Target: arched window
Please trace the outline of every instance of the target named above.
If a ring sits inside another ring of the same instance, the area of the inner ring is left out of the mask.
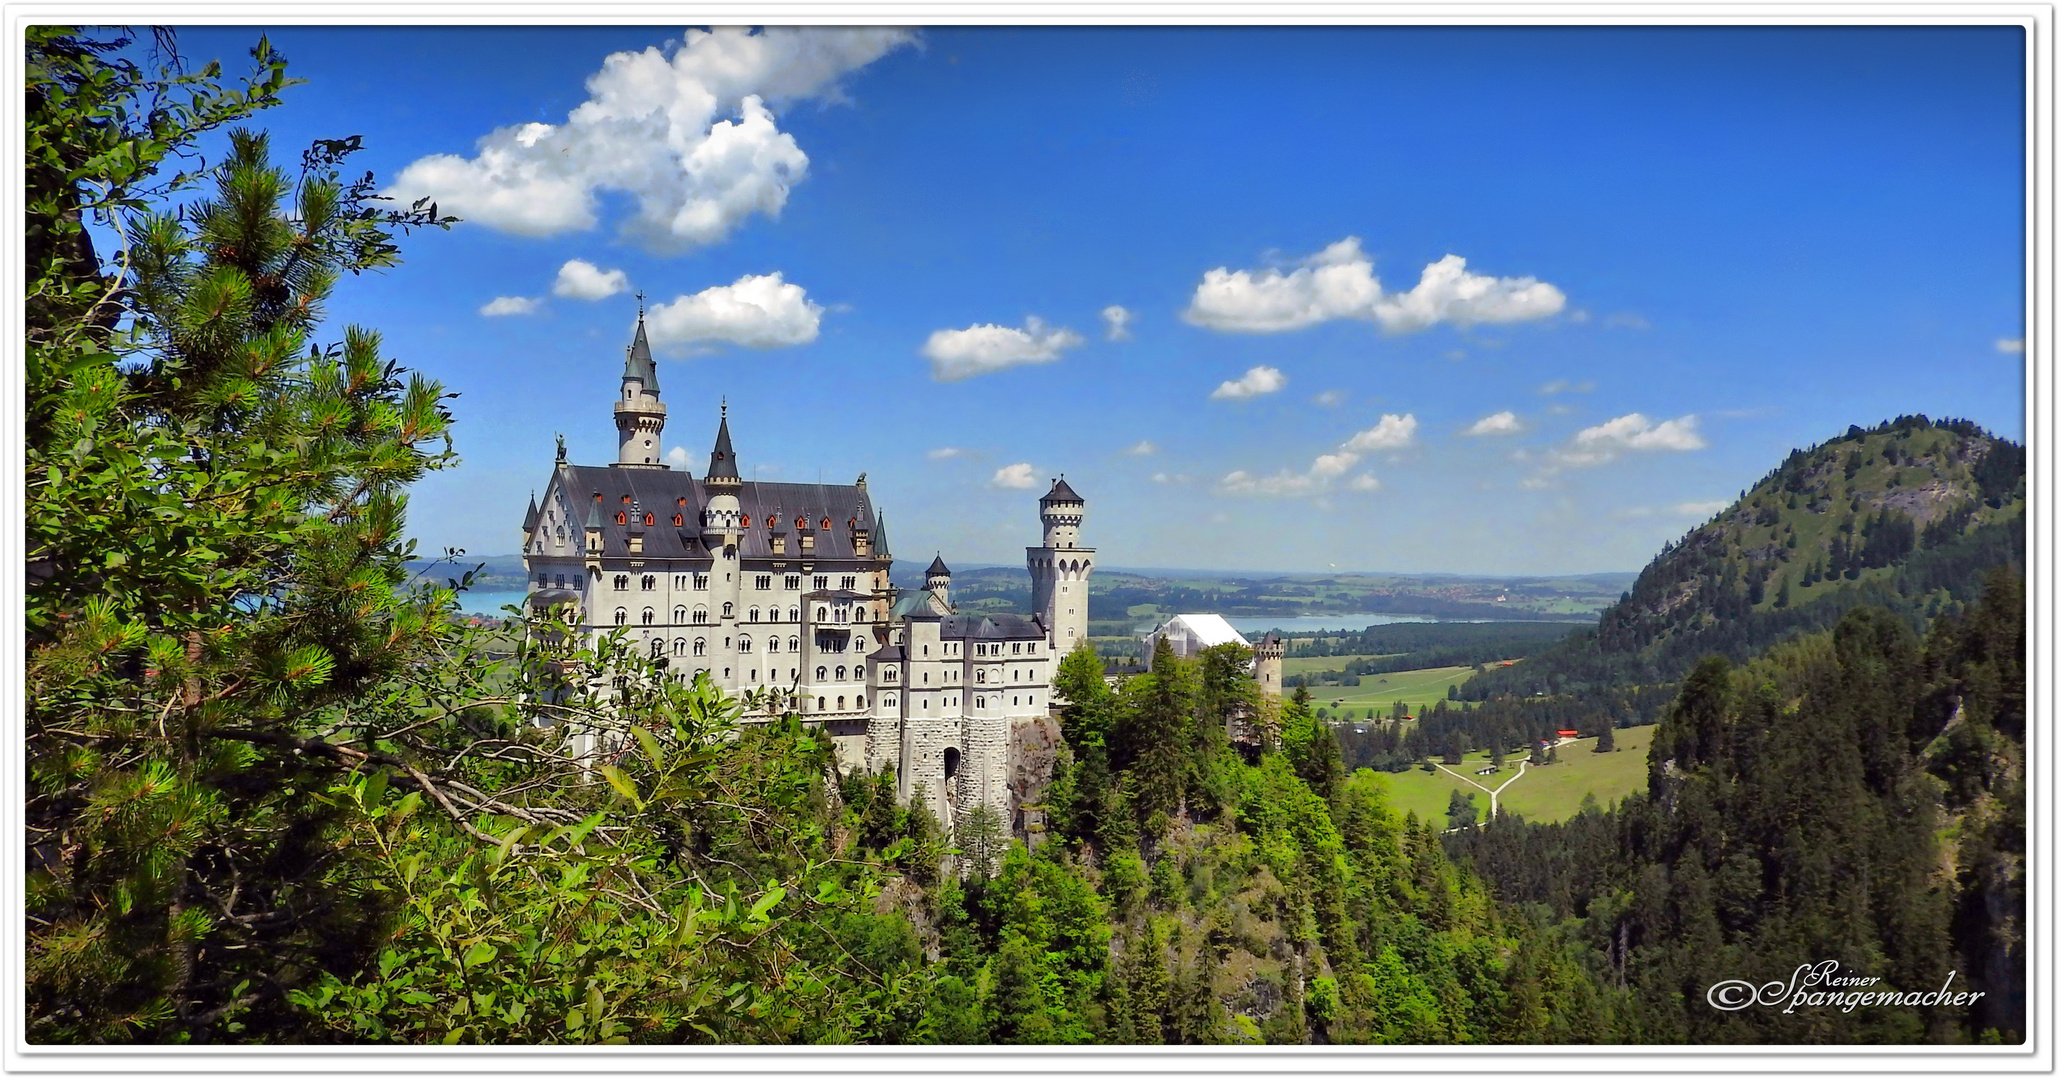
[[[644,525],[648,527],[655,525],[655,517],[652,513],[648,512],[644,515]]]
[[[835,670],[835,676],[838,681],[844,681],[846,677],[846,666],[840,665]]]
[[[640,584],[643,591],[652,591],[656,589],[656,575],[647,574],[642,576]]]
[[[842,711],[845,707],[845,697],[841,695],[837,697],[837,709]]]
[[[734,604],[727,602],[723,604],[723,618],[728,619],[733,618]]]
[[[673,618],[675,623],[683,623],[687,622],[688,616],[687,611],[689,610],[684,606],[675,607]]]
[[[619,511],[616,516],[616,523],[620,525],[627,524],[627,513]]]
[[[708,610],[704,607],[696,607],[693,612],[692,618],[692,622],[696,624],[706,624],[708,621]]]
[[[674,656],[685,656],[687,652],[687,643],[686,639],[682,638],[674,640],[673,651]]]
[[[760,608],[753,607],[748,610],[748,620],[753,623],[759,622],[760,618]]]
[[[860,709],[865,708],[865,700],[862,694],[855,698],[854,707]]]
[[[673,525],[677,527],[684,526],[684,515],[676,513],[673,517]]]
[[[827,668],[819,665],[816,669],[815,678],[819,681],[823,681],[827,680]]]
[[[985,678],[986,672],[984,669],[976,671],[976,679],[977,683],[985,683]]]
[[[738,638],[738,649],[740,653],[748,653],[752,651],[752,640],[747,636]]]
[[[655,613],[652,608],[647,607],[642,610],[641,618],[642,624],[648,626],[653,624],[655,620]]]
[[[628,575],[622,574],[617,574],[613,580],[613,587],[615,591],[627,591],[629,579]]]
[[[788,639],[788,652],[799,652],[799,638],[791,635]]]
[[[827,610],[824,606],[819,606],[815,618],[819,623],[827,621]]]
[[[826,531],[831,528],[831,524],[830,519],[826,516],[821,519],[820,524],[820,528]]]
[[[663,655],[664,641],[660,638],[655,638],[650,641],[651,648],[650,652],[653,657],[658,657]]]
[[[826,707],[825,699],[822,697],[818,697],[816,705],[817,712],[824,711]]]
[[[767,640],[767,652],[776,654],[780,652],[780,639],[776,636],[770,636]]]
[[[788,610],[788,621],[793,622],[800,622],[800,613],[798,607],[790,607]]]
[[[616,608],[614,615],[614,621],[616,626],[623,626],[627,624],[627,610],[622,608]]]
[[[698,657],[706,655],[706,639],[698,638],[694,640],[693,649],[693,655]]]

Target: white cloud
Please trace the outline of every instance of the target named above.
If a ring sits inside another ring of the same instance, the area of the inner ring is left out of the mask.
[[[1030,463],[1020,462],[1004,466],[996,471],[990,481],[991,486],[1006,489],[1030,489],[1036,487],[1038,483],[1036,471]]]
[[[980,324],[961,330],[939,330],[932,333],[920,352],[932,362],[932,378],[942,382],[957,381],[1022,365],[1047,363],[1059,359],[1065,350],[1079,346],[1084,339],[1069,329],[1047,327],[1041,319],[1032,315],[1021,329],[993,324]]]
[[[1633,412],[1583,430],[1574,437],[1576,447],[1615,446],[1638,450],[1690,451],[1704,448],[1707,444],[1697,432],[1697,417],[1693,414],[1655,424],[1642,414]]]
[[[466,221],[518,235],[546,236],[596,227],[603,192],[620,192],[634,199],[637,212],[620,226],[623,233],[657,250],[675,251],[719,242],[753,213],[778,218],[791,188],[805,177],[809,160],[790,134],[780,131],[768,103],[840,98],[840,80],[896,48],[915,41],[911,32],[893,28],[811,29],[772,26],[689,31],[670,56],[657,47],[611,54],[587,81],[588,98],[557,125],[531,122],[499,128],[477,140],[474,157],[435,153],[405,167],[385,194],[405,201],[427,196]]]
[[[480,308],[478,312],[481,316],[496,317],[533,314],[541,308],[542,302],[541,298],[530,298],[515,296],[502,296],[495,298]]]
[[[1688,501],[1677,504],[1672,508],[1673,512],[1679,515],[1701,518],[1715,514],[1727,508],[1731,503],[1726,500],[1709,500],[1707,501]]]
[[[1310,474],[1315,477],[1327,479],[1342,475],[1350,470],[1360,460],[1361,454],[1348,450],[1342,450],[1335,453],[1318,456],[1312,463]]]
[[[1545,396],[1551,396],[1565,392],[1588,393],[1594,390],[1595,384],[1591,381],[1586,381],[1575,383],[1565,379],[1554,379],[1540,386],[1537,392]]]
[[[1348,486],[1351,490],[1361,492],[1371,492],[1379,490],[1381,486],[1379,480],[1369,473],[1362,473],[1352,479]]]
[[[625,291],[629,285],[626,273],[618,268],[604,271],[584,260],[575,259],[565,262],[558,272],[552,291],[556,296],[590,301],[599,300]]]
[[[683,447],[675,446],[666,453],[666,460],[676,467],[687,468],[691,462],[688,453]]]
[[[1524,429],[1513,411],[1505,410],[1481,418],[1460,433],[1467,436],[1478,436],[1512,434],[1520,432]]]
[[[1373,272],[1373,260],[1362,251],[1357,237],[1349,236],[1308,257],[1287,274],[1275,267],[1256,272],[1219,267],[1205,272],[1183,317],[1193,324],[1220,331],[1266,333],[1294,330],[1336,319],[1354,318],[1377,322],[1388,333],[1411,333],[1443,321],[1461,325],[1529,320],[1551,316],[1565,307],[1565,297],[1558,288],[1533,278],[1498,278],[1466,272],[1466,259],[1450,254],[1426,266],[1417,285],[1405,293],[1385,292]]]
[[[645,317],[652,342],[660,346],[682,346],[705,342],[722,342],[757,348],[799,345],[816,339],[824,308],[808,300],[802,286],[784,282],[780,271],[764,275],[745,275],[729,286],[714,286],[695,294],[678,296],[672,303],[653,306]]]
[[[1127,455],[1136,456],[1148,456],[1154,454],[1158,449],[1155,444],[1148,440],[1141,440],[1124,451]]]
[[[1152,482],[1162,484],[1185,484],[1192,482],[1192,477],[1186,474],[1171,474],[1164,472],[1156,472],[1150,478]]]
[[[1334,407],[1342,403],[1345,396],[1343,392],[1335,389],[1328,389],[1320,392],[1311,398],[1312,402],[1322,407]]]
[[[1119,305],[1109,305],[1102,310],[1101,316],[1105,324],[1105,339],[1111,341],[1129,340],[1132,336],[1127,326],[1136,318],[1134,313]]]
[[[1320,481],[1313,476],[1282,471],[1271,477],[1257,477],[1244,470],[1237,470],[1225,475],[1218,483],[1219,490],[1225,494],[1240,496],[1298,496],[1311,494],[1320,489]]]
[[[1995,343],[1995,347],[1998,352],[2006,354],[2022,354],[2025,350],[2024,338],[2000,338]]]
[[[1413,445],[1417,421],[1413,414],[1384,414],[1376,426],[1357,433],[1344,444],[1344,448],[1356,451],[1367,451],[1405,448]]]
[[[1244,399],[1276,392],[1285,387],[1289,379],[1278,369],[1264,364],[1249,369],[1240,379],[1224,381],[1210,395],[1211,400],[1227,400]]]
[[[927,459],[934,461],[942,461],[957,458],[965,455],[966,451],[961,448],[949,446],[929,450],[926,454]]]

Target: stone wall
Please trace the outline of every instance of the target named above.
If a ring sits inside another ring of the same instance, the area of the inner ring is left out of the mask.
[[[1015,834],[1034,844],[1044,828],[1044,815],[1038,810],[1025,811],[1025,807],[1041,805],[1044,791],[1054,778],[1063,747],[1063,736],[1056,716],[1019,718],[1012,724],[1008,739],[1006,769],[1007,801],[1005,819]]]

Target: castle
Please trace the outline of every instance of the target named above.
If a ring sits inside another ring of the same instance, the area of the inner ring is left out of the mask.
[[[900,597],[888,577],[892,562],[884,521],[872,503],[863,474],[850,486],[743,481],[723,408],[706,472],[700,480],[663,462],[660,447],[667,413],[640,313],[613,410],[620,452],[612,465],[583,467],[566,462],[563,439],[541,502],[533,497],[522,525],[531,608],[568,607],[590,641],[622,628],[639,649],[666,658],[670,675],[686,679],[702,673],[727,692],[765,691],[834,737],[841,768],[892,769],[903,800],[923,789],[933,812],[950,825],[978,804],[1009,820],[1008,749],[1012,729],[1050,715],[1058,660],[1087,638],[1087,599],[1095,552],[1078,544],[1086,503],[1061,477],[1039,502],[1043,543],[1026,549],[1035,614],[960,613],[950,601],[950,571],[939,556],[927,570],[924,588]],[[745,720],[769,720],[768,705]]]

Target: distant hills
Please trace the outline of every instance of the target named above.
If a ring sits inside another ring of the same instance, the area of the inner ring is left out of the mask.
[[[1826,627],[1855,605],[1875,603],[1917,622],[1949,605],[1970,603],[1979,593],[1984,569],[2024,560],[2025,450],[1964,420],[1932,421],[1921,415],[1901,418],[1864,430],[1856,426],[1834,439],[1793,453],[1727,508],[1660,552],[1619,600],[1603,611],[1594,630],[1581,632],[1524,664],[1476,678],[1463,691],[1470,698],[1506,693],[1526,695],[1613,683],[1674,680],[1703,655],[1718,653],[1740,662],[1785,636]]]

